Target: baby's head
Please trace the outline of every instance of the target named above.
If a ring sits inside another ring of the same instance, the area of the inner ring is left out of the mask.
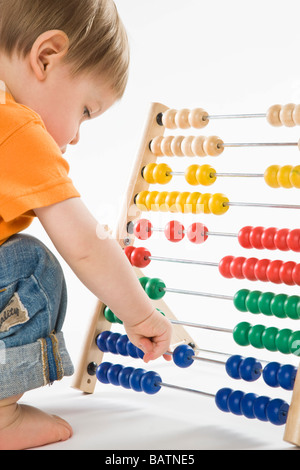
[[[47,129],[62,150],[70,143],[75,145],[78,141],[80,124],[84,121],[100,115],[124,94],[128,78],[129,60],[129,48],[126,32],[112,0],[0,0],[0,79],[4,81],[9,91],[16,101],[34,110],[42,117]]]

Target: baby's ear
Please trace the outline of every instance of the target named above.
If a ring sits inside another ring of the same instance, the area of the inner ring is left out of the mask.
[[[38,80],[45,80],[50,69],[60,60],[65,56],[69,48],[69,40],[67,35],[62,30],[50,30],[40,35],[34,43],[29,56],[30,64]]]

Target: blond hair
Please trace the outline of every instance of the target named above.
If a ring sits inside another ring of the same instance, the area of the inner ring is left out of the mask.
[[[0,0],[0,49],[11,57],[15,51],[20,56],[27,57],[36,39],[43,33],[49,30],[62,30],[69,38],[69,49],[64,59],[66,63],[70,64],[72,76],[76,76],[82,72],[90,72],[105,75],[113,89],[119,98],[123,95],[128,80],[129,58],[129,48],[127,35],[113,0]]]

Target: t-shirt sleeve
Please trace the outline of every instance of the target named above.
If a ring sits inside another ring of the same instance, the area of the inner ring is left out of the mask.
[[[31,121],[16,132],[0,145],[0,214],[3,219],[8,222],[34,209],[51,205],[71,198],[80,196],[69,176],[69,164],[63,157],[59,148],[54,140],[39,121]]]

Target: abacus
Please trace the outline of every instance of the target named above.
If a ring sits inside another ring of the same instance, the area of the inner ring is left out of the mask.
[[[164,301],[165,295],[178,295],[213,298],[229,301],[238,312],[295,320],[300,319],[300,296],[250,289],[243,287],[230,295],[203,291],[199,289],[182,289],[180,284],[170,286],[159,277],[151,277],[143,272],[152,263],[199,265],[216,270],[216,275],[224,278],[296,286],[300,286],[300,264],[293,260],[272,259],[227,255],[220,259],[190,259],[153,253],[145,246],[134,246],[135,242],[145,245],[153,234],[167,239],[173,247],[178,247],[183,240],[202,250],[207,239],[218,237],[236,239],[237,245],[244,249],[268,250],[290,253],[300,252],[300,228],[249,226],[240,227],[236,233],[231,233],[211,230],[199,219],[208,215],[222,216],[235,207],[247,207],[277,209],[300,209],[299,204],[244,201],[232,201],[223,193],[201,193],[197,191],[161,191],[159,186],[183,179],[189,186],[211,186],[219,178],[258,178],[270,188],[291,189],[300,188],[300,165],[270,165],[260,173],[229,173],[219,172],[209,164],[193,164],[180,171],[174,171],[171,164],[159,162],[160,158],[207,157],[219,157],[228,147],[294,147],[296,151],[300,150],[300,141],[253,143],[226,143],[219,136],[188,135],[166,135],[166,131],[193,128],[197,130],[205,128],[211,120],[262,118],[275,127],[283,126],[290,127],[300,125],[300,105],[273,105],[264,114],[209,115],[203,108],[175,110],[158,103],[152,103],[145,131],[129,185],[127,195],[115,236],[136,273],[144,290],[162,313],[167,316],[173,326],[172,349],[166,353],[172,355],[173,363],[180,368],[190,367],[194,361],[209,361],[223,365],[229,377],[251,383],[262,377],[266,386],[280,388],[292,392],[290,402],[224,387],[214,392],[189,388],[164,382],[158,373],[140,368],[128,367],[103,361],[103,354],[107,352],[140,360],[144,353],[133,345],[125,334],[110,332],[113,323],[122,323],[106,305],[99,301],[97,305],[73,386],[87,393],[93,393],[97,380],[104,384],[111,384],[151,395],[157,393],[163,386],[213,397],[218,408],[224,412],[285,426],[284,440],[300,447],[300,375],[294,365],[270,361],[263,366],[262,360],[237,354],[232,355],[220,352],[226,359],[218,360],[201,357],[201,350],[184,327],[230,333],[236,345],[299,357],[300,331],[240,321],[234,328],[226,328],[178,319]],[[149,220],[152,213],[164,215],[168,214],[193,217],[192,223],[187,225],[178,220],[172,220],[165,223],[155,223]]]

